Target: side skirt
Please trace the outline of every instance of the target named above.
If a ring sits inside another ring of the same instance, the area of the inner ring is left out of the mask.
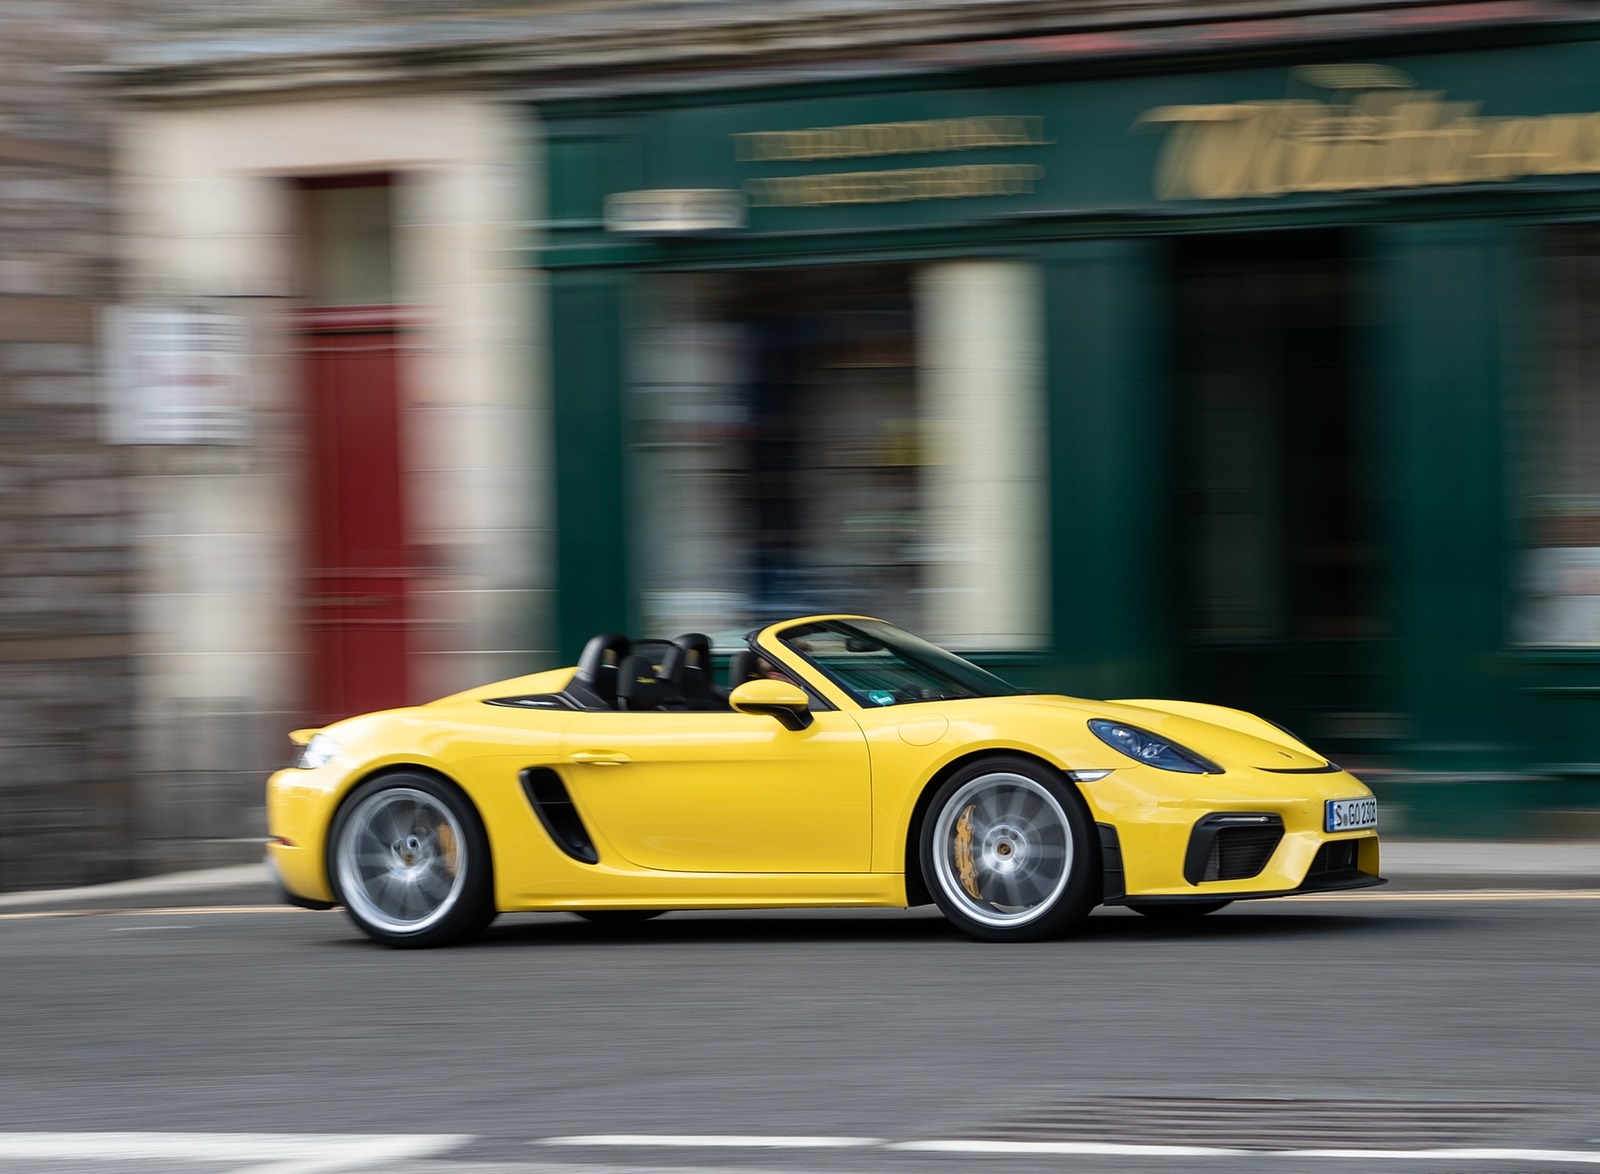
[[[585,869],[578,881],[549,879],[539,892],[514,894],[501,908],[505,911],[567,911],[613,909],[711,910],[801,908],[907,908],[904,876],[900,873],[844,874],[731,874],[650,872],[613,869],[602,863]]]

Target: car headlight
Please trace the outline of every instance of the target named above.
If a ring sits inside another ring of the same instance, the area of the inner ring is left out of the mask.
[[[1138,762],[1161,769],[1185,773],[1224,774],[1221,767],[1200,755],[1171,741],[1134,726],[1119,722],[1098,719],[1088,722],[1089,729],[1106,744]]]
[[[333,739],[325,734],[318,733],[312,737],[303,749],[295,767],[299,769],[313,769],[323,766],[341,753],[342,749]]]

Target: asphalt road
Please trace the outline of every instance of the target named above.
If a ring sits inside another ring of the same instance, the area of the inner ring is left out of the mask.
[[[1489,1172],[1594,1168],[1600,1161],[1600,892],[1495,897],[1385,893],[1240,905],[1185,929],[1168,929],[1122,911],[1100,911],[1073,940],[1008,948],[966,941],[930,912],[674,915],[622,932],[559,916],[505,916],[476,945],[444,951],[392,952],[362,939],[339,914],[269,908],[63,912],[0,915],[0,1171],[217,1171],[663,1169],[854,1171],[1164,1170]]]

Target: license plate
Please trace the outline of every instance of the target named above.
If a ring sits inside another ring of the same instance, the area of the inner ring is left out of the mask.
[[[1376,827],[1378,820],[1376,798],[1367,798],[1332,800],[1326,801],[1325,812],[1325,832],[1345,832]]]

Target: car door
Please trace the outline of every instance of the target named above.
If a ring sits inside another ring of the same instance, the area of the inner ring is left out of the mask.
[[[727,873],[867,873],[871,865],[871,787],[867,744],[859,725],[844,712],[824,710],[803,730],[789,730],[771,716],[730,712],[583,712],[573,716],[562,740],[563,773],[582,817],[603,840],[635,867],[676,872]]]

